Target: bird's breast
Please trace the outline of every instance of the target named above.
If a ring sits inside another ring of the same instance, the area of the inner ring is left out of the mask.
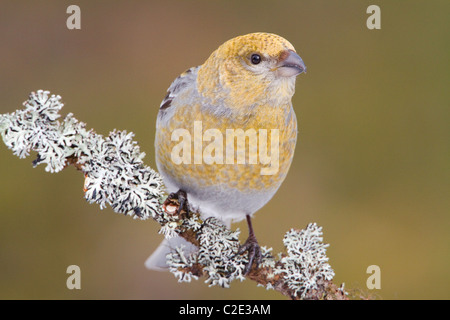
[[[276,190],[284,179],[292,162],[297,136],[297,124],[296,117],[291,105],[276,107],[265,105],[255,107],[251,113],[244,117],[227,116],[212,112],[205,112],[200,104],[185,106],[178,106],[171,119],[158,126],[156,134],[156,156],[158,167],[163,176],[170,178],[171,184],[177,188],[187,190],[191,189],[198,190],[212,186],[220,186],[223,190],[231,189],[246,193],[264,192],[271,189]]]

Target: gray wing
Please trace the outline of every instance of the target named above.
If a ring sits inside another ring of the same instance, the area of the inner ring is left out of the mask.
[[[168,89],[167,94],[161,103],[160,108],[160,112],[167,109],[171,107],[173,99],[175,99],[178,94],[186,88],[186,87],[195,83],[199,66],[193,67],[189,69],[176,78],[172,83]]]

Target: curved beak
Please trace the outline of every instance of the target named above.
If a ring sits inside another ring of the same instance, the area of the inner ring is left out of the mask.
[[[299,55],[295,52],[291,50],[283,51],[283,52],[280,56],[279,61],[276,66],[276,71],[275,71],[278,76],[285,77],[289,77],[296,76],[304,72],[306,73],[306,67],[303,61]]]

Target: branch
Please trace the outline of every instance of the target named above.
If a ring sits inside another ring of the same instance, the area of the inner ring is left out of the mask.
[[[209,286],[219,285],[227,288],[232,281],[249,279],[268,289],[273,289],[292,299],[348,299],[345,290],[332,282],[334,272],[329,264],[326,254],[327,244],[323,244],[322,229],[314,223],[301,230],[291,229],[284,237],[283,242],[287,251],[276,258],[271,254],[272,249],[262,247],[262,261],[258,267],[254,265],[248,274],[243,273],[248,260],[246,254],[239,253],[239,230],[233,231],[229,230],[218,220],[214,218],[203,219],[199,213],[179,208],[178,198],[171,196],[165,198],[163,182],[159,174],[143,163],[144,156],[136,142],[132,140],[134,135],[125,131],[114,130],[106,138],[88,129],[70,113],[60,122],[60,111],[63,106],[60,95],[49,95],[48,91],[39,90],[30,94],[29,98],[24,104],[25,108],[9,114],[0,115],[0,130],[4,143],[17,157],[26,158],[32,150],[38,153],[32,165],[46,164],[45,171],[58,172],[71,165],[85,174],[84,197],[88,202],[99,204],[101,209],[109,205],[114,211],[142,220],[153,219],[161,225],[160,233],[164,234],[166,238],[180,236],[198,247],[198,251],[188,254],[180,247],[167,255],[167,262],[170,270],[180,282],[189,282],[204,275]]]

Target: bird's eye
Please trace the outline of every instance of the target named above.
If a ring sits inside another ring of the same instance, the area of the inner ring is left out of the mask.
[[[251,63],[256,65],[260,63],[261,61],[262,60],[260,55],[258,54],[252,54],[251,57]]]

